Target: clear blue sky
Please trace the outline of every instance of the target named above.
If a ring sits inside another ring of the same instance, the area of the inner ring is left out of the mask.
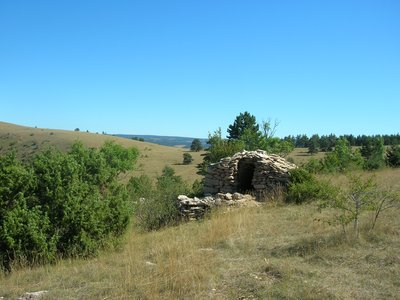
[[[340,1],[274,0],[221,1],[215,0],[149,1],[29,1],[0,1],[0,120],[23,125],[72,130],[77,127],[94,132],[172,135],[195,137],[205,137],[220,126],[224,132],[240,112],[248,111],[256,116],[260,122],[269,118],[280,120],[277,136],[293,134],[374,134],[399,133],[400,127],[400,1],[380,0]]]

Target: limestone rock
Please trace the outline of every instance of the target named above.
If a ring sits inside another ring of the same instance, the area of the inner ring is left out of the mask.
[[[230,193],[226,193],[225,198],[227,200],[232,200],[232,194]]]
[[[26,292],[25,294],[18,298],[18,300],[29,300],[38,299],[42,297],[42,296],[48,292],[49,291],[43,290],[45,291],[30,292]]]
[[[235,200],[239,200],[243,198],[243,195],[237,192],[235,192],[232,197],[234,201]]]
[[[179,195],[177,200],[180,212],[183,219],[190,220],[198,220],[203,218],[205,213],[211,209],[212,207],[225,205],[226,206],[239,206],[237,207],[246,206],[256,206],[260,205],[253,196],[249,195],[245,195],[238,193],[234,193],[233,195],[229,193],[223,194],[224,193],[219,193],[214,196],[207,196],[203,198],[196,198],[198,197],[191,198],[187,196],[183,195]]]
[[[256,195],[263,193],[271,189],[277,185],[288,185],[290,178],[290,170],[297,167],[278,155],[268,154],[264,151],[258,150],[256,151],[244,151],[237,153],[231,157],[223,158],[217,163],[211,164],[205,177],[204,190],[205,194],[229,193],[254,191]]]

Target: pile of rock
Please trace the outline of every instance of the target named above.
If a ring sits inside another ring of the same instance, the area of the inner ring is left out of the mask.
[[[17,298],[17,300],[33,300],[42,298],[44,295],[48,293],[48,291],[44,290],[43,291],[31,292],[27,292],[23,295]],[[4,297],[0,297],[0,300],[4,299],[2,298]]]
[[[254,197],[250,195],[245,195],[238,193],[233,194],[229,193],[223,194],[224,193],[219,193],[213,196],[207,196],[203,198],[196,198],[198,197],[191,198],[187,196],[183,195],[178,196],[178,202],[180,211],[183,218],[187,220],[198,220],[203,218],[205,213],[209,211],[212,207],[225,205],[226,206],[258,206],[260,203],[256,202]]]
[[[290,177],[289,171],[297,167],[278,155],[268,154],[265,151],[259,150],[257,151],[245,151],[237,153],[234,156],[221,159],[218,163],[211,164],[205,177],[205,181],[204,190],[205,194],[228,193],[232,193],[246,189],[255,191],[255,195],[269,190],[278,185],[287,185]]]

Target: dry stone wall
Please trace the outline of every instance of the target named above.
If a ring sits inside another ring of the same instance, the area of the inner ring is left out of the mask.
[[[245,195],[238,193],[233,194],[229,193],[223,194],[224,193],[219,193],[213,196],[207,196],[203,198],[196,198],[198,197],[191,198],[185,195],[178,195],[178,203],[180,212],[183,219],[188,220],[198,220],[203,218],[205,213],[214,207],[223,206],[233,206],[237,207],[248,206],[258,206],[260,202],[256,202],[254,197],[250,195]]]
[[[235,154],[234,156],[221,159],[218,163],[211,164],[205,177],[204,188],[204,193],[211,195],[219,193],[229,193],[254,191],[256,195],[267,192],[278,185],[287,185],[289,181],[290,177],[289,171],[297,167],[278,155],[268,154],[265,151],[259,150],[257,151],[245,151]]]

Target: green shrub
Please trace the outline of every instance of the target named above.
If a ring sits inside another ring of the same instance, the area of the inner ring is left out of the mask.
[[[10,269],[12,262],[17,259],[31,261],[52,260],[55,254],[54,243],[55,237],[48,235],[49,219],[34,203],[34,192],[37,182],[32,169],[24,166],[21,162],[17,160],[14,152],[11,153],[0,157],[0,263],[0,268]]]
[[[308,162],[304,165],[304,169],[305,169],[309,172],[313,174],[319,173],[323,168],[323,166],[321,162],[322,161],[317,159],[313,157],[311,158],[310,158]]]
[[[350,144],[346,138],[340,138],[336,143],[334,151],[327,154],[322,161],[323,170],[327,172],[344,172],[352,170],[359,169],[363,164],[363,159],[361,156],[359,151],[353,151]]]
[[[173,225],[178,223],[180,219],[180,214],[177,199],[178,195],[183,194],[189,194],[190,190],[187,185],[180,176],[176,176],[174,170],[168,166],[163,169],[162,175],[158,177],[155,186],[151,185],[151,181],[145,176],[131,180],[127,188],[132,192],[132,197],[135,204],[134,207],[134,213],[137,224],[140,228],[147,231],[156,230],[168,225]],[[145,184],[145,188],[141,187],[141,184]]]
[[[303,168],[297,168],[290,171],[290,180],[291,184],[303,183],[304,182],[311,181],[315,180],[315,176],[313,175],[307,170]]]
[[[365,170],[376,170],[380,168],[384,165],[384,160],[379,157],[376,156],[372,158],[366,160],[363,167],[364,167]]]
[[[312,158],[303,166],[309,172],[314,174],[322,172],[346,172],[352,170],[360,169],[364,164],[364,160],[359,151],[357,150],[353,151],[350,144],[346,138],[340,138],[336,143],[334,150],[331,152],[327,153],[323,159],[318,159]]]
[[[387,151],[386,156],[386,160],[387,164],[391,167],[400,167],[400,146],[398,145],[392,145]]]
[[[183,164],[186,165],[191,164],[193,160],[193,158],[191,154],[189,153],[184,153],[183,156]]]
[[[336,192],[334,188],[327,182],[317,180],[315,176],[305,169],[303,168],[298,168],[291,171],[291,181],[288,187],[286,198],[286,202],[299,204],[311,201],[325,199],[330,198]]]
[[[385,163],[385,153],[384,142],[382,137],[369,137],[365,142],[361,149],[361,154],[365,160],[364,165],[364,169],[369,170],[375,170],[381,168]]]
[[[1,243],[0,241],[1,255],[0,259],[2,267],[10,271],[12,264],[15,260],[30,264],[47,262],[51,262],[55,260],[57,253],[57,242],[59,237],[57,234],[53,234],[51,229],[52,225],[47,215],[43,213],[39,207],[28,208],[25,198],[3,215],[1,233]]]
[[[265,150],[269,153],[272,153],[277,154],[283,157],[287,156],[290,153],[294,150],[294,146],[292,142],[290,141],[283,140],[279,138],[275,137],[263,137],[258,145],[257,149],[254,150],[261,149]]]
[[[344,233],[346,234],[346,225],[353,222],[354,231],[357,237],[359,234],[360,229],[361,215],[365,212],[372,212],[373,217],[370,229],[374,229],[377,220],[383,211],[400,207],[400,195],[398,191],[383,190],[379,189],[373,176],[364,180],[362,177],[353,175],[348,177],[348,181],[347,188],[343,189],[328,200],[320,202],[320,208],[327,207],[335,208],[332,218],[331,224],[337,224],[341,225]]]
[[[230,139],[232,140],[223,139],[221,134],[221,130],[220,128],[213,133],[214,134],[209,134],[207,143],[210,145],[206,150],[206,154],[205,155],[202,163],[198,165],[198,174],[205,175],[207,172],[208,166],[212,163],[218,162],[222,158],[234,155],[236,153],[241,151],[245,149],[245,144],[242,140]]]
[[[132,149],[125,149],[112,143],[107,143],[99,150],[86,148],[81,143],[77,143],[72,146],[72,150],[66,154],[50,149],[41,154],[37,155],[29,165],[23,165],[15,159],[15,153],[0,158],[0,238],[0,266],[9,270],[14,260],[22,260],[29,264],[53,261],[56,257],[85,256],[96,254],[99,249],[121,235],[128,226],[132,209],[125,187],[117,182],[118,174],[132,168],[138,152]]]
[[[149,198],[153,195],[154,191],[154,189],[152,181],[150,177],[146,175],[140,175],[142,176],[135,177],[131,177],[127,186],[128,191],[131,195],[134,200],[135,201],[141,198]]]
[[[204,190],[203,192],[204,186],[204,180],[197,180],[197,179],[193,182],[192,187],[192,192],[190,196],[195,197],[195,196],[200,197],[204,195]]]

